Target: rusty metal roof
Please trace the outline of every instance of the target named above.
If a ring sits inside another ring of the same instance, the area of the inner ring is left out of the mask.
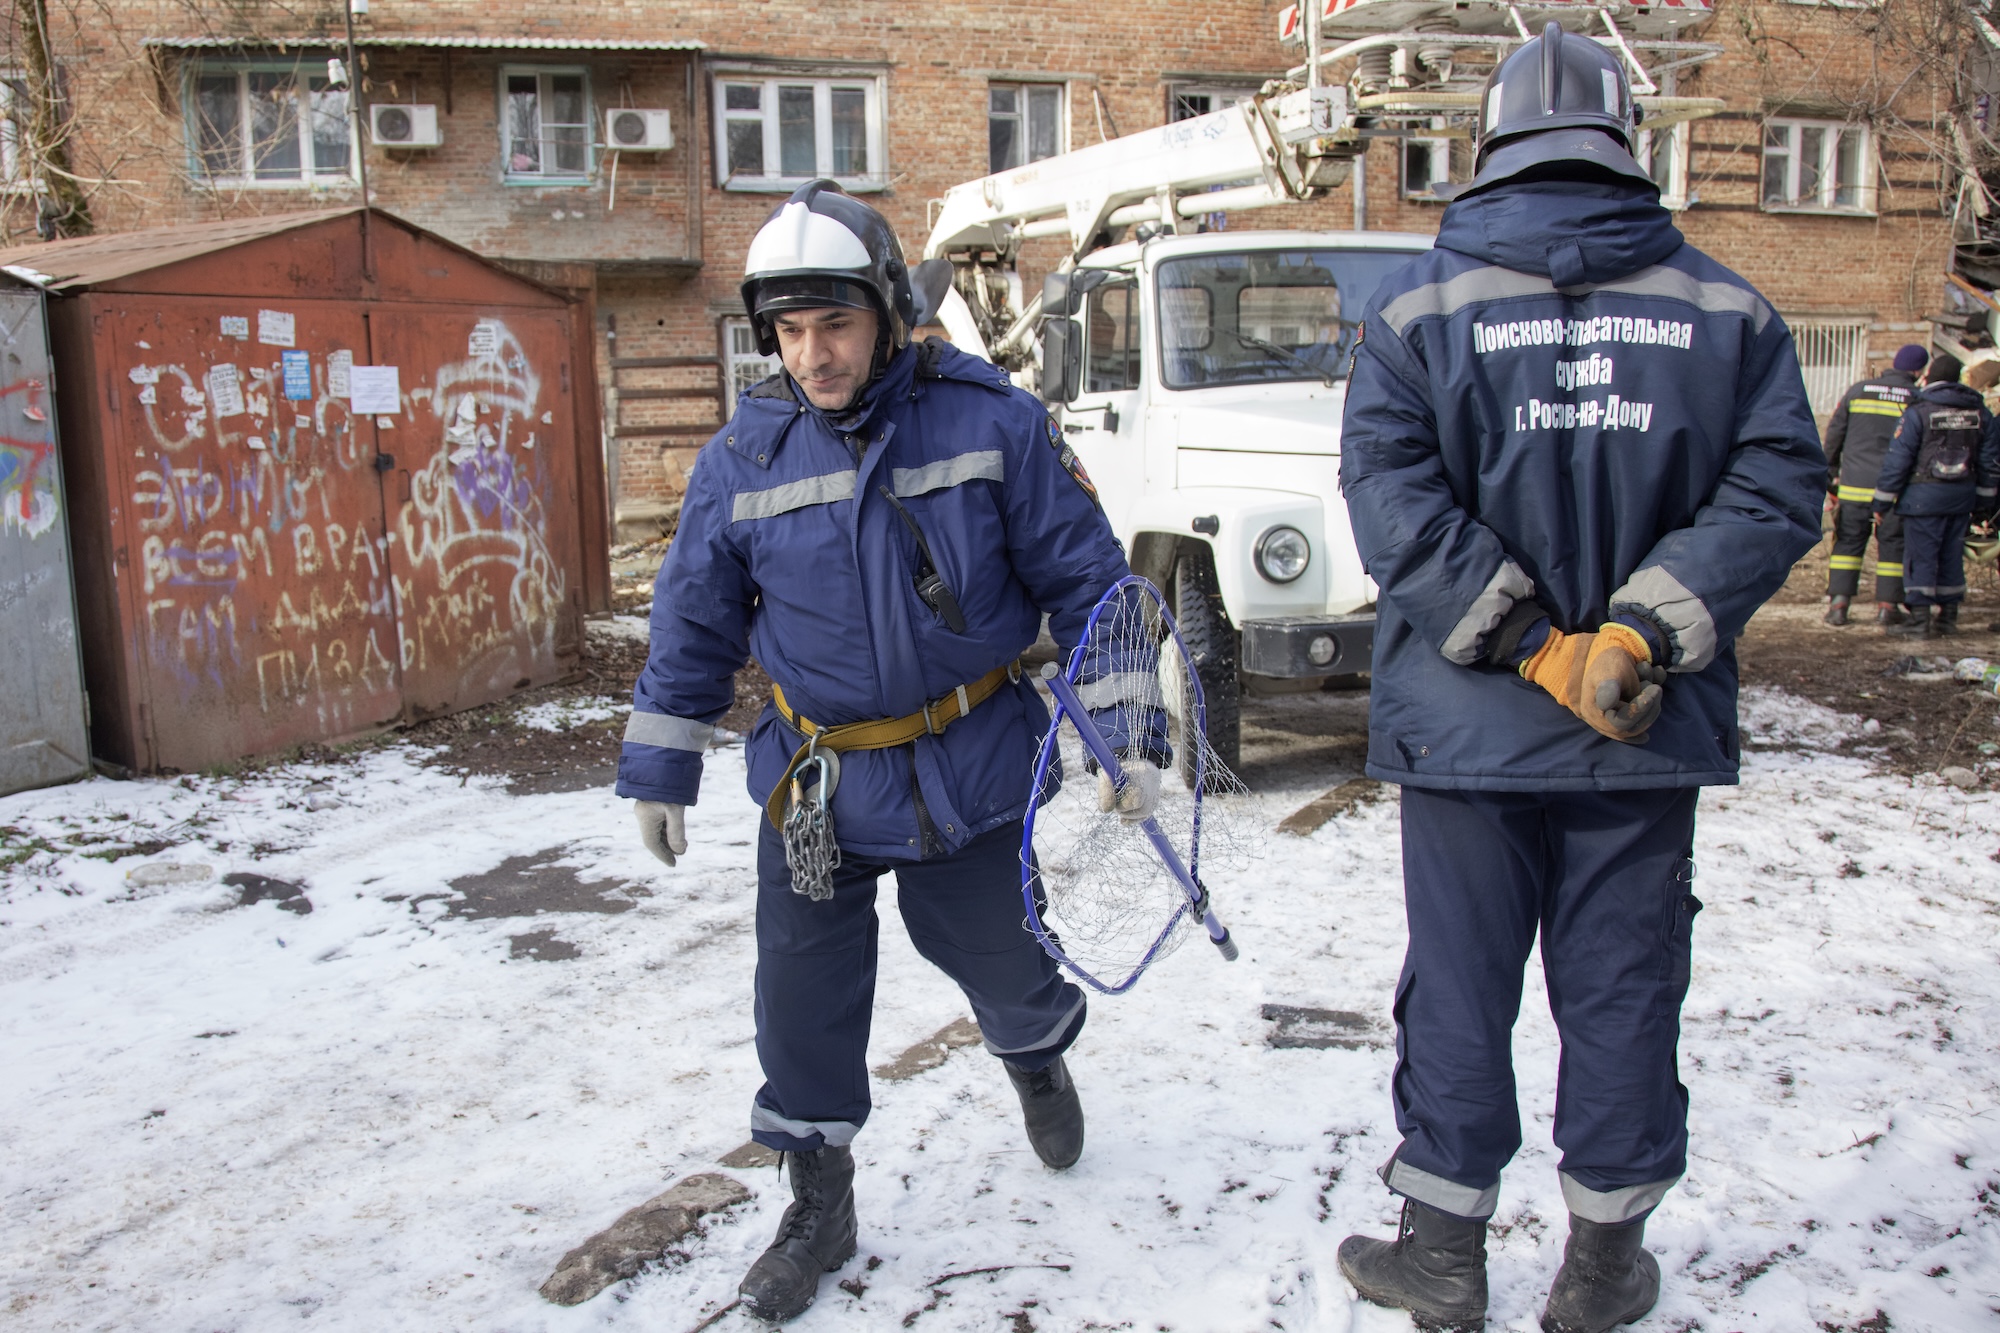
[[[238,220],[184,224],[0,248],[0,271],[31,285],[55,292],[95,285],[226,249],[239,243],[281,233],[359,212],[360,205],[271,215]]]
[[[517,36],[482,36],[375,33],[355,36],[356,47],[390,48],[405,47],[437,47],[494,50],[662,51],[705,51],[708,44],[697,39],[656,40],[568,38]],[[144,38],[141,45],[152,48],[187,50],[215,49],[312,48],[345,46],[345,37],[341,33],[299,36],[246,35],[237,37],[216,35]]]

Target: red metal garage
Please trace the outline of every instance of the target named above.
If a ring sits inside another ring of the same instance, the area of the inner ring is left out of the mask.
[[[480,704],[573,670],[585,612],[609,608],[606,509],[587,308],[387,214],[360,208],[135,232],[0,250],[0,272],[47,292],[94,753],[137,770],[194,769]]]

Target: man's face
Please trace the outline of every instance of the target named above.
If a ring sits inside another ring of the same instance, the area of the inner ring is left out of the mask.
[[[869,381],[877,338],[878,316],[872,311],[830,307],[782,312],[773,319],[782,363],[816,408],[835,412],[847,408]]]

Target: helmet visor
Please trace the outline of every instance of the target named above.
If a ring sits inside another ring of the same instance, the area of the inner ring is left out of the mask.
[[[879,304],[869,287],[862,283],[821,275],[802,274],[758,279],[752,312],[762,314],[782,311],[834,307],[874,311]]]

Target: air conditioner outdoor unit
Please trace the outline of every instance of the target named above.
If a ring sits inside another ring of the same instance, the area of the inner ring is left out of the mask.
[[[670,111],[662,109],[610,108],[605,111],[605,147],[612,151],[661,151],[674,147]]]
[[[442,141],[438,126],[436,106],[429,104],[403,105],[384,104],[369,106],[371,137],[378,146],[401,148],[423,148],[440,146]]]

